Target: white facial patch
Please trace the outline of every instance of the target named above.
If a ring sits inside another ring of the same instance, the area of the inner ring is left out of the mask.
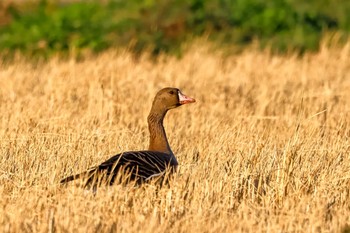
[[[192,103],[196,101],[194,99],[187,96],[183,94],[179,91],[178,90],[179,102],[181,104],[183,104]]]
[[[187,100],[187,96],[183,95],[179,90],[178,92],[179,100],[180,104],[182,101],[186,101]]]

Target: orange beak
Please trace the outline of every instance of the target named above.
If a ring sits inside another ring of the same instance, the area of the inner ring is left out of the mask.
[[[183,94],[179,91],[178,94],[179,98],[179,102],[181,105],[185,104],[192,103],[196,102],[195,99],[194,99]]]

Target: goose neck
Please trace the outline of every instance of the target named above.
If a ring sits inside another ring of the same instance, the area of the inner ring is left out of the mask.
[[[168,153],[172,153],[172,152],[169,145],[166,134],[163,124],[163,120],[165,116],[166,112],[163,114],[157,114],[151,113],[148,117],[148,124],[149,128],[150,136],[149,150],[154,151],[158,151]]]

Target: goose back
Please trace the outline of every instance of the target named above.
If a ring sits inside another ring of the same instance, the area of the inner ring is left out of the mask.
[[[130,151],[118,154],[114,156],[97,166],[90,168],[85,172],[77,175],[71,176],[61,180],[61,184],[84,176],[86,178],[85,187],[98,185],[94,183],[102,183],[112,185],[115,181],[119,174],[127,174],[127,182],[134,181],[139,184],[149,180],[154,177],[162,176],[168,170],[170,174],[176,171],[178,164],[176,157],[172,154],[156,151],[148,151]]]

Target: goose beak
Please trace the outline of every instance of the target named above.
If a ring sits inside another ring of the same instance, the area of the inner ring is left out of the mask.
[[[195,99],[194,99],[183,94],[179,91],[178,90],[179,102],[181,105],[185,104],[192,103],[196,102]]]

